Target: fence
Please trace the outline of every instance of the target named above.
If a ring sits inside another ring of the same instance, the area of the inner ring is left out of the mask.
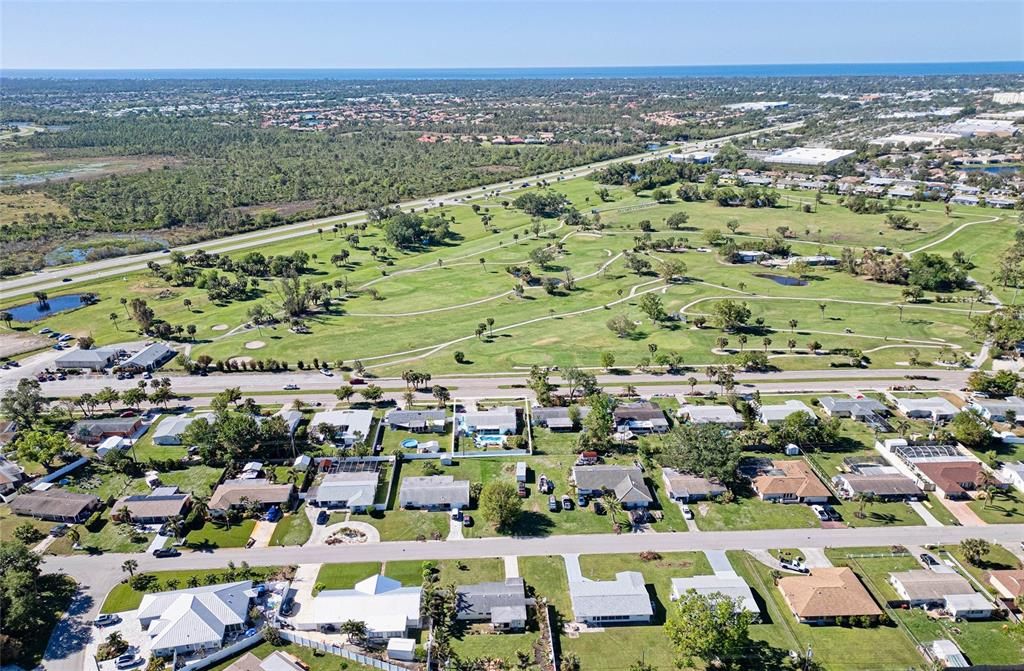
[[[225,647],[210,655],[196,660],[186,662],[183,668],[189,671],[197,671],[217,663],[257,644],[264,638],[262,632],[255,635],[241,639],[229,646]]]
[[[383,660],[358,653],[336,645],[331,645],[324,642],[308,639],[292,631],[282,629],[279,633],[284,640],[309,648],[349,659],[372,668],[384,671],[409,671],[409,667],[397,665]]]

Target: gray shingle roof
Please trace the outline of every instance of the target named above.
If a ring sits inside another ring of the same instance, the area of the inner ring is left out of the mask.
[[[513,619],[525,620],[527,600],[525,594],[525,583],[521,577],[511,577],[502,582],[491,582],[460,586],[457,590],[457,606],[461,619],[491,619],[496,623],[507,623]],[[516,618],[520,613],[522,618]]]
[[[572,580],[568,583],[574,616],[578,621],[598,617],[653,617],[653,611],[650,596],[646,588],[643,576],[639,572],[625,571],[616,574],[616,579],[612,581]]]
[[[602,490],[613,491],[620,502],[627,503],[649,503],[653,501],[653,497],[644,480],[642,471],[638,468],[632,467],[609,465],[596,465],[592,466],[577,466],[573,468],[573,478],[578,488],[585,491]]]
[[[16,496],[10,503],[11,510],[17,514],[35,516],[58,517],[76,517],[86,510],[99,505],[99,500],[96,496],[78,493],[58,488],[51,488],[43,491],[34,491]]]

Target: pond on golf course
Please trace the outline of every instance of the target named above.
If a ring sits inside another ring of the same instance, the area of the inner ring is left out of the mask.
[[[13,322],[33,322],[55,314],[80,307],[84,305],[81,299],[82,294],[69,294],[50,298],[43,302],[35,301],[17,306],[6,308],[5,311],[11,313]]]
[[[778,284],[788,286],[807,286],[807,281],[798,278],[766,273],[755,273],[755,276],[761,278],[770,280]]]

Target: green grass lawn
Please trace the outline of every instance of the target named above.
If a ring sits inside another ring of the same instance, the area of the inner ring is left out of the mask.
[[[442,539],[447,537],[449,530],[449,514],[442,512],[433,512],[405,510],[390,510],[385,513],[355,514],[351,515],[351,520],[372,524],[379,531],[382,541],[417,540],[421,538],[428,540],[433,539],[436,533]],[[332,516],[331,523],[342,520],[335,520]]]
[[[690,507],[694,510],[696,525],[703,531],[771,529],[802,528],[817,528],[821,525],[810,507],[802,504],[780,504],[764,502],[753,496],[748,497],[738,497],[731,503],[702,502]]]
[[[936,519],[944,525],[949,526],[959,526],[959,521],[942,503],[934,493],[928,493],[927,499],[921,502]]]
[[[130,454],[134,454],[136,459],[141,462],[147,462],[152,459],[158,460],[181,459],[187,456],[187,450],[185,446],[177,445],[156,445],[153,441],[153,434],[157,426],[166,418],[175,415],[159,415],[154,419],[150,428],[132,447]]]
[[[1014,489],[996,493],[991,501],[977,500],[969,502],[968,506],[982,519],[989,524],[1017,524],[1024,523],[1024,495]]]
[[[293,334],[282,327],[224,337],[215,324],[240,325],[252,303],[273,293],[267,285],[256,290],[252,299],[216,304],[198,287],[171,287],[146,270],[84,283],[79,289],[97,292],[98,304],[52,316],[41,324],[76,335],[90,333],[102,344],[124,340],[127,318],[112,322],[107,315],[122,312],[117,299],[127,295],[144,297],[162,320],[198,327],[192,355],[208,354],[216,359],[253,354],[244,344],[253,339],[266,342],[258,356],[291,362],[378,357],[379,373],[398,373],[409,366],[399,353],[446,342],[456,333],[469,335],[465,341],[439,350],[417,363],[417,369],[433,373],[505,371],[534,364],[598,366],[602,350],[614,354],[620,366],[633,366],[655,343],[663,351],[678,350],[689,363],[724,363],[734,358],[710,353],[721,331],[641,327],[635,339],[619,339],[605,327],[609,312],[642,317],[630,289],[646,279],[629,272],[619,258],[598,274],[610,255],[631,247],[641,218],[655,222],[654,238],[680,237],[661,223],[673,212],[687,212],[695,232],[685,234],[692,240],[734,218],[740,222],[737,243],[752,242],[784,225],[791,229],[796,252],[814,252],[822,245],[835,254],[842,246],[872,246],[884,232],[887,246],[913,249],[982,216],[1013,216],[992,210],[982,213],[955,207],[949,217],[928,207],[909,211],[918,231],[886,230],[881,215],[854,215],[829,198],[812,213],[802,213],[795,199],[772,209],[722,208],[709,203],[668,203],[631,211],[633,205],[652,205],[649,196],[616,189],[616,203],[606,204],[602,237],[569,235],[558,263],[578,277],[577,290],[550,297],[538,288],[527,289],[528,300],[511,299],[505,266],[526,260],[530,251],[570,232],[564,226],[540,239],[524,234],[531,223],[527,214],[492,203],[492,232],[485,231],[478,216],[465,206],[440,208],[457,219],[452,229],[462,237],[457,243],[420,252],[390,252],[394,259],[385,277],[367,249],[384,244],[380,230],[363,230],[348,267],[336,268],[327,260],[342,242],[331,235],[312,235],[266,244],[264,254],[289,253],[299,248],[318,257],[310,265],[318,280],[330,282],[344,275],[355,290],[372,282],[382,301],[355,292],[311,321],[316,338]],[[873,366],[891,365],[906,356],[905,349],[876,349],[881,343],[919,347],[926,360],[938,338],[965,348],[977,348],[968,332],[967,312],[957,305],[909,305],[902,321],[894,305],[901,302],[899,286],[876,284],[832,270],[814,269],[808,286],[784,287],[757,276],[758,267],[723,265],[712,255],[687,254],[688,275],[699,281],[671,285],[662,298],[669,313],[690,304],[689,313],[698,314],[723,295],[737,295],[717,287],[744,288],[754,317],[761,317],[777,344],[788,337],[788,320],[797,318],[800,346],[811,336],[827,347],[857,347],[867,352]],[[557,184],[583,209],[592,208],[593,182],[581,179]],[[828,357],[784,356],[773,361],[785,369],[819,367]],[[938,247],[944,253],[973,243],[975,229],[966,229]],[[976,251],[978,268],[991,267],[1001,245],[991,244]],[[495,317],[494,337],[473,338],[474,326]],[[998,222],[988,226],[1003,239],[1012,227]],[[451,353],[457,348],[465,352],[467,363],[455,364]],[[823,299],[830,305],[823,319],[816,305]],[[871,306],[841,301],[868,300]],[[227,253],[236,259],[247,251]]]
[[[249,650],[208,668],[212,671],[222,671],[235,662],[243,654],[250,653],[263,660],[277,650],[294,655],[308,665],[310,671],[338,671],[339,667],[347,671],[372,671],[372,667],[330,654],[323,654],[317,655],[313,649],[289,643],[279,646],[275,646],[267,642],[262,642]]]
[[[980,561],[978,566],[969,563],[957,545],[943,546],[943,550],[947,552],[959,562],[961,566],[983,585],[987,585],[986,573],[990,570],[1013,569],[1021,567],[1021,563],[1016,556],[1000,545],[990,543],[990,550]],[[984,536],[980,533],[979,538]]]
[[[139,533],[130,525],[116,523],[110,519],[110,511],[107,510],[95,531],[90,531],[83,525],[75,525],[81,537],[79,543],[82,552],[91,553],[98,552],[132,553],[144,551],[156,535],[152,533]],[[71,554],[73,550],[73,543],[68,535],[55,540],[48,548],[48,552],[55,554]]]
[[[906,502],[878,502],[865,505],[863,512],[864,517],[858,517],[857,514],[860,510],[860,504],[856,502],[843,502],[834,506],[841,514],[846,525],[852,527],[903,526],[924,526],[924,521]]]
[[[762,623],[751,627],[751,637],[778,651],[813,648],[815,660],[827,671],[851,671],[855,669],[900,670],[919,667],[924,663],[906,634],[896,626],[863,629],[832,626],[813,626],[801,624],[796,621],[771,578],[771,570],[744,552],[728,552],[730,559],[735,569],[750,585],[762,610]]]
[[[286,514],[277,524],[270,540],[270,546],[300,546],[308,541],[312,532],[312,526],[302,505],[295,512]]]
[[[532,586],[538,598],[543,598],[554,607],[561,617],[566,620],[571,620],[572,614],[568,591],[568,584],[564,561],[560,555],[550,555],[548,556],[522,556],[518,558],[520,573],[527,585]]]
[[[200,528],[192,531],[187,535],[185,540],[189,546],[200,548],[231,548],[244,547],[252,533],[256,520],[247,519],[236,525],[219,525],[208,521]]]
[[[510,665],[514,664],[520,651],[529,654],[532,660],[534,646],[540,640],[540,634],[534,631],[529,631],[524,633],[515,634],[495,633],[478,633],[468,632],[460,638],[454,638],[451,642],[452,649],[457,653],[462,660],[483,659],[500,659],[505,661]]]
[[[353,588],[355,584],[364,579],[380,573],[381,567],[380,562],[358,562],[356,563],[330,563],[322,565],[317,576],[316,583],[318,590],[349,589]]]
[[[14,539],[14,531],[17,527],[26,522],[44,534],[48,534],[50,529],[57,525],[56,523],[39,520],[23,516],[15,515],[7,504],[0,504],[0,540],[9,541]]]

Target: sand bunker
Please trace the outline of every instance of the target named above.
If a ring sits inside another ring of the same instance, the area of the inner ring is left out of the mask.
[[[229,329],[229,326],[226,324],[219,324],[214,326],[210,328],[214,331],[225,331]]]
[[[266,346],[265,342],[258,340],[253,340],[245,343],[245,348],[252,350],[260,349]]]

